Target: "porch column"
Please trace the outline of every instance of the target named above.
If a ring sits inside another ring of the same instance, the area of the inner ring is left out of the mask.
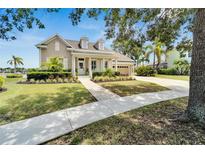
[[[117,71],[117,59],[115,59],[115,71]]]
[[[132,65],[132,74],[131,74],[133,77],[134,73],[134,65]]]
[[[75,76],[76,76],[76,72],[75,69],[76,71],[75,67],[76,69],[75,64],[75,57],[76,56],[72,55],[72,75]]]
[[[130,77],[131,73],[131,65],[128,65],[128,74]]]
[[[92,79],[92,71],[91,64],[92,66],[91,61],[91,57],[89,57],[88,64],[89,71],[89,75]]]
[[[105,69],[105,62],[103,57],[101,65],[101,70],[104,71]]]

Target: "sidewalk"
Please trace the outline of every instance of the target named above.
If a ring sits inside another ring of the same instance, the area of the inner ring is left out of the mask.
[[[0,144],[39,144],[47,141],[70,132],[76,129],[84,126],[99,120],[124,112],[141,107],[147,105],[180,97],[188,96],[188,87],[182,83],[178,83],[176,84],[172,83],[177,87],[172,86],[172,90],[162,91],[161,92],[145,93],[124,97],[115,97],[111,99],[101,100],[97,102],[92,103],[55,112],[32,118],[21,121],[11,123],[6,125],[0,126]],[[143,78],[143,80],[151,80],[154,82],[158,82],[163,84],[164,79],[149,79]],[[164,84],[164,86],[169,86],[168,84]]]
[[[105,100],[110,99],[119,98],[120,96],[112,92],[107,89],[106,89],[91,81],[89,77],[87,76],[79,76],[79,80],[86,88],[96,99],[100,101],[101,100]]]

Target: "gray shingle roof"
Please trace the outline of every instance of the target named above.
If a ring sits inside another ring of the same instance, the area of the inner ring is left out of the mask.
[[[111,50],[105,47],[104,50],[105,51],[114,52],[116,56],[117,58],[118,56],[118,61],[121,61],[132,62],[134,61],[130,58],[122,54]],[[80,46],[80,45],[79,41],[75,40],[70,40],[66,39],[66,40],[73,48],[78,49],[82,49]],[[99,51],[95,46],[95,43],[93,42],[89,42],[88,45],[88,49],[86,50]]]
[[[66,40],[73,48],[78,49],[82,49],[80,46],[80,45],[79,41],[75,40],[70,40],[66,39]],[[87,50],[100,51],[95,47],[95,43],[93,42],[89,42],[88,45],[88,49]],[[107,51],[112,51],[110,50],[109,49],[105,47],[104,50]],[[87,49],[83,49],[85,50]]]
[[[134,62],[132,59],[118,52],[115,52],[116,57],[118,57],[118,61],[123,61],[130,62]]]

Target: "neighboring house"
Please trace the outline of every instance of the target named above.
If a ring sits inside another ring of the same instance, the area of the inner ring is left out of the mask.
[[[81,37],[79,41],[75,40],[69,40],[65,39],[58,35],[55,35],[38,44],[36,46],[39,50],[40,66],[45,62],[49,60],[49,58],[54,57],[58,57],[62,58],[62,62],[64,66],[65,69],[71,69],[74,76],[76,76],[76,69],[78,73],[78,75],[88,75],[92,76],[92,72],[100,72],[104,71],[108,68],[112,68],[114,71],[118,71],[123,75],[133,75],[134,69],[134,61],[128,57],[126,56],[106,48],[104,45],[104,41],[101,39],[95,42],[96,43],[89,42],[88,38],[86,37]]]
[[[176,60],[183,59],[187,60],[190,64],[191,62],[191,55],[188,51],[185,55],[185,57],[180,57],[180,53],[176,50],[173,50],[169,52],[166,56],[165,58],[165,55],[162,55],[161,60],[161,64],[158,66],[161,68],[170,68],[174,67],[174,63]],[[151,55],[149,60],[150,60],[149,62],[145,62],[140,64],[140,65],[153,66],[153,55]],[[157,64],[157,58],[154,59],[156,59],[155,64]]]
[[[191,53],[189,52],[188,51],[185,55],[185,57],[180,57],[180,53],[176,50],[172,50],[174,51],[169,52],[167,56],[167,67],[169,68],[174,67],[174,61],[182,58],[183,59],[187,60],[190,64],[191,62]]]

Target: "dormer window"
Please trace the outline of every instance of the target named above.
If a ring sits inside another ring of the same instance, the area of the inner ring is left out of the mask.
[[[95,47],[99,50],[104,50],[104,40],[101,39],[97,41],[95,45]]]
[[[80,47],[84,49],[88,49],[88,38],[86,37],[81,37],[80,42]]]

